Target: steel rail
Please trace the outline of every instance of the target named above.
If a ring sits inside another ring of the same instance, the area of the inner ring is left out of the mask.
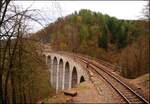
[[[84,56],[79,57],[81,56],[77,56],[78,58],[83,60],[85,60],[82,62],[86,63],[84,62],[85,61],[88,63],[96,67],[97,67],[97,68],[102,70],[110,76],[112,77],[121,84],[125,87],[135,95],[141,100],[142,100],[143,103],[149,104],[149,102],[140,95],[137,93],[131,88],[126,84],[120,80],[112,73],[110,73],[107,69],[107,71],[104,69],[96,65],[92,62],[90,62],[86,59],[82,57]],[[105,78],[109,84],[111,83],[111,87],[112,85],[114,89],[118,91],[117,92],[129,103],[133,103],[129,101],[127,97],[126,97],[116,88],[115,88],[111,82],[108,82],[109,81]],[[96,72],[100,74],[97,70],[95,70]],[[91,65],[91,67],[92,67],[92,66]],[[95,69],[94,67],[93,68]],[[102,76],[102,75],[101,74],[101,76]],[[103,76],[103,78],[104,78],[104,77]]]
[[[118,92],[121,97],[122,95],[122,97],[127,103],[131,103],[130,102],[118,89],[116,89],[114,85],[109,81],[101,74],[96,70],[91,70],[94,71],[104,79],[114,90]],[[85,62],[87,61],[81,59],[83,62],[87,64],[89,62]],[[95,69],[92,65],[91,63],[91,65],[89,64],[90,67],[94,69]]]

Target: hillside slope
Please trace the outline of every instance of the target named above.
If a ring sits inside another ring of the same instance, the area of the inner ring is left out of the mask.
[[[63,18],[59,18],[56,22],[50,24],[46,28],[41,30],[37,32],[34,36],[40,36],[42,39],[43,43],[48,43],[52,46],[53,50],[66,51],[85,54],[107,61],[108,61],[120,67],[120,69],[118,69],[122,74],[124,76],[128,78],[134,78],[141,75],[149,72],[149,39],[148,22],[140,20],[134,21],[136,20],[120,20],[114,17],[112,17],[103,14],[90,11],[90,10],[83,9],[78,12],[76,12]]]

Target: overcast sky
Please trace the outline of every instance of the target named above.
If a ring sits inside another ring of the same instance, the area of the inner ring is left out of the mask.
[[[15,1],[15,5],[16,4],[20,6],[25,9],[26,8],[30,5],[32,4],[32,7],[29,9],[38,9],[40,10],[43,17],[44,17],[44,21],[42,21],[43,25],[46,25],[50,23],[55,21],[58,17],[63,17],[69,14],[74,13],[74,11],[78,11],[81,9],[89,9],[93,11],[100,12],[104,14],[108,14],[108,15],[117,17],[119,19],[129,19],[136,20],[142,17],[142,11],[144,7],[147,3],[147,1]],[[42,28],[39,24],[34,23],[34,26],[33,31],[36,31]]]

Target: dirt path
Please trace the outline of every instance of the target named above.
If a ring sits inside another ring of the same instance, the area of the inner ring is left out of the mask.
[[[78,92],[77,96],[73,97],[73,102],[78,103],[88,103],[86,102],[91,103],[97,103],[104,102],[101,100],[103,100],[99,95],[93,84],[89,81],[85,82],[84,82],[80,84],[78,88],[73,88]]]

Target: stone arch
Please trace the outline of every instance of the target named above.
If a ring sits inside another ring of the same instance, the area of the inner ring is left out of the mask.
[[[57,62],[58,64],[57,59],[58,58],[54,57],[53,64],[53,84],[54,88],[56,88],[57,80]]]
[[[65,89],[69,88],[69,78],[70,74],[69,76],[70,72],[70,67],[68,62],[66,62],[65,67],[65,74],[64,78],[65,76],[64,83],[64,87]]]
[[[82,75],[80,78],[80,83],[84,82],[85,80],[85,79]]]
[[[51,56],[48,56],[47,59],[47,63],[50,69],[51,67]]]
[[[46,59],[46,55],[44,54],[43,53],[42,58],[44,61],[45,63]]]
[[[76,67],[73,67],[72,76],[71,82],[71,86],[72,88],[76,86],[77,84],[77,72]]]
[[[62,88],[62,84],[63,72],[63,60],[61,58],[59,62],[59,66],[58,79],[58,89],[61,90]]]

